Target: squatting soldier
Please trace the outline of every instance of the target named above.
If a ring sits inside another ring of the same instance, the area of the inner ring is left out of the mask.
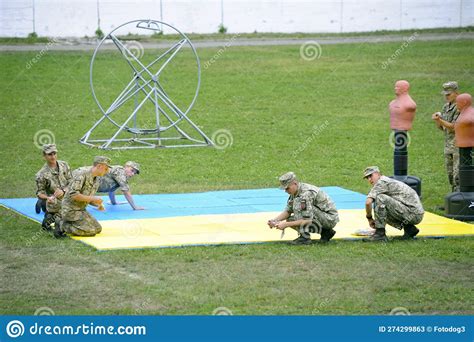
[[[142,210],[145,208],[135,205],[128,183],[128,180],[135,175],[140,173],[140,167],[138,163],[131,161],[127,161],[124,166],[116,165],[112,166],[109,172],[105,176],[100,178],[100,184],[98,192],[107,192],[109,196],[111,205],[123,204],[121,202],[117,202],[115,198],[115,192],[119,187],[122,192],[130,205],[134,210]]]
[[[459,150],[455,144],[455,139],[454,124],[460,113],[457,109],[456,104],[456,99],[458,95],[458,84],[452,81],[443,84],[443,90],[442,94],[445,96],[446,102],[441,111],[433,114],[431,119],[435,120],[436,124],[439,129],[444,131],[445,139],[444,155],[446,168],[448,175],[449,182],[453,192],[459,191]]]
[[[299,233],[299,237],[290,243],[297,245],[304,244],[311,244],[310,233],[317,233],[321,235],[320,241],[326,244],[337,232],[333,229],[339,221],[338,213],[334,203],[324,191],[317,187],[306,183],[299,182],[293,172],[289,172],[279,177],[280,189],[285,190],[289,195],[285,210],[276,217],[267,222],[270,228],[274,227],[281,230],[290,227],[294,229]]]
[[[43,229],[47,230],[51,230],[51,226],[55,221],[59,222],[61,217],[61,202],[66,191],[67,191],[68,185],[72,177],[70,168],[68,163],[57,159],[57,148],[55,144],[47,144],[43,146],[43,157],[46,162],[36,175],[36,183],[37,189],[36,194],[38,198],[38,201],[44,201],[46,204],[46,209],[42,225]]]
[[[102,156],[96,156],[94,160],[93,166],[85,168],[79,170],[75,170],[73,178],[70,183],[69,188],[64,197],[62,204],[62,218],[60,227],[55,228],[55,236],[58,237],[64,236],[66,232],[77,236],[93,236],[101,232],[102,228],[98,221],[91,215],[87,212],[86,208],[88,204],[99,207],[97,208],[102,211],[105,210],[103,206],[103,200],[99,197],[94,196],[99,186],[99,177],[104,176],[108,171],[110,167],[110,159]]]
[[[388,241],[385,231],[386,223],[398,229],[404,229],[404,234],[402,238],[405,240],[412,239],[419,233],[419,229],[415,225],[421,222],[424,214],[424,210],[416,191],[404,183],[381,175],[379,168],[376,166],[372,166],[365,169],[363,177],[373,186],[367,196],[365,207],[366,207],[366,214],[370,227],[375,229],[374,234],[369,238],[363,240],[366,241]],[[372,207],[374,207],[375,219],[372,214]]]

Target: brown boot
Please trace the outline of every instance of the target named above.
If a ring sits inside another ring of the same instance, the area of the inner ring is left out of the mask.
[[[372,236],[363,239],[364,242],[388,242],[388,239],[385,233],[385,229],[383,228],[378,228]]]

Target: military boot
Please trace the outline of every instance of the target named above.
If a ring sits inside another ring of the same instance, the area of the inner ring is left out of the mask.
[[[362,240],[365,242],[388,242],[388,239],[385,233],[385,229],[383,228],[379,228],[377,229],[376,229],[375,233],[369,237]]]
[[[312,242],[311,238],[303,237],[305,236],[301,235],[300,236],[289,243],[292,245],[308,245],[312,243]]]
[[[61,229],[61,224],[60,220],[56,220],[55,222],[53,234],[55,238],[61,238],[66,237],[66,233]]]
[[[403,227],[404,231],[404,235],[398,238],[398,239],[403,240],[411,240],[419,233],[419,229],[416,226],[412,225],[404,225]]]
[[[328,243],[333,237],[336,233],[336,231],[335,230],[331,228],[332,229],[322,229],[321,234],[320,242],[323,243]]]

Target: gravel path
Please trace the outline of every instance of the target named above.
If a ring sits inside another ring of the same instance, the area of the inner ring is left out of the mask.
[[[392,42],[401,42],[408,39],[420,41],[457,40],[461,39],[474,40],[474,32],[444,33],[415,33],[411,36],[391,35],[347,37],[324,37],[288,38],[277,39],[273,38],[264,39],[258,38],[253,39],[243,38],[239,38],[238,34],[226,40],[196,40],[193,43],[196,48],[211,48],[225,46],[257,46],[292,45],[300,45],[310,41],[319,43],[320,45],[350,43],[369,43]],[[50,44],[46,43],[25,45],[0,45],[0,52],[13,51],[40,51],[44,49],[55,51],[90,51],[94,50],[97,44],[96,40],[84,40],[60,40],[56,43]],[[166,44],[147,42],[139,43],[146,49],[169,47],[169,42]],[[108,49],[116,49],[115,45],[111,44],[106,44],[101,48]]]

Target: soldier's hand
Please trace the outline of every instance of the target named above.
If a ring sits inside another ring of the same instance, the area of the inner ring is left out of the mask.
[[[63,189],[56,189],[54,193],[54,195],[56,198],[60,198],[63,197],[64,193],[62,190]]]
[[[101,204],[98,206],[98,210],[101,211],[105,211],[105,207]]]
[[[368,222],[370,227],[375,229],[375,222],[373,218],[370,218],[369,220],[368,218]]]
[[[441,113],[439,112],[437,112],[433,114],[432,117],[433,120],[439,120],[441,117]]]
[[[53,195],[48,197],[47,198],[47,202],[50,203],[54,203],[56,201],[56,197]]]
[[[103,206],[103,200],[99,197],[93,197],[92,201],[89,203],[94,204],[99,207],[102,206]]]
[[[281,222],[277,222],[274,226],[276,228],[282,230],[286,228],[287,227],[286,222],[280,221]]]
[[[276,221],[272,219],[273,220],[269,220],[268,219],[267,224],[269,227],[270,228],[276,227],[275,226],[277,222]]]

